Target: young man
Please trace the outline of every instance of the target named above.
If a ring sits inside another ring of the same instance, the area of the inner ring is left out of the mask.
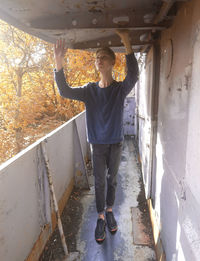
[[[95,186],[96,206],[98,214],[97,225],[95,231],[95,238],[98,243],[102,243],[105,238],[105,226],[107,225],[110,232],[113,233],[117,231],[117,224],[112,209],[115,199],[115,191],[117,183],[116,179],[121,156],[123,136],[123,108],[125,98],[134,86],[138,78],[138,64],[133,52],[129,37],[128,31],[117,31],[126,49],[126,53],[127,75],[124,81],[120,82],[115,81],[112,76],[112,72],[115,61],[115,53],[108,47],[98,49],[96,53],[95,65],[100,74],[100,82],[89,83],[83,87],[71,88],[66,82],[63,70],[63,63],[66,50],[64,40],[58,40],[54,47],[54,52],[56,67],[55,74],[55,78],[60,94],[64,97],[79,100],[84,102],[86,107],[86,114],[88,141],[92,144],[93,154],[93,172],[95,180]],[[105,196],[105,180],[107,180],[107,191]]]

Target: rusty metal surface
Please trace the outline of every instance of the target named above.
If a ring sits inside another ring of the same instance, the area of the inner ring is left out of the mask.
[[[23,0],[7,0],[9,1],[0,0],[0,18],[17,27],[48,42],[54,42],[59,37],[65,38],[69,47],[81,49],[98,48],[99,46],[106,45],[119,48],[122,44],[119,38],[115,33],[115,28],[129,28],[131,31],[131,42],[136,51],[140,51],[146,44],[151,44],[151,38],[149,37],[145,40],[144,35],[157,32],[166,28],[169,23],[169,19],[164,20],[164,16],[159,16],[159,23],[155,24],[154,21],[162,9],[164,2],[160,0],[126,0],[122,1],[110,0],[51,0],[47,1],[31,0],[27,1]],[[167,15],[165,11],[165,16]]]

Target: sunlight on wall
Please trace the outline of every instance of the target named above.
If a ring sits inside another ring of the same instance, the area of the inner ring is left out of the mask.
[[[140,86],[139,93],[140,105],[140,109],[139,113],[142,115],[145,115],[146,113],[147,108],[146,107],[147,103],[146,102],[144,92],[145,94],[146,82],[146,71],[144,67],[140,69]]]
[[[162,191],[161,191],[163,175],[164,175],[163,158],[163,146],[161,140],[160,135],[158,132],[157,139],[156,151],[157,165],[157,171],[156,169],[157,176],[157,180],[156,185],[157,183],[156,190],[156,199],[160,199]],[[159,219],[160,219],[161,214],[159,212],[158,214],[158,210],[160,212],[161,207],[160,204],[161,204],[160,200],[156,200],[156,208],[157,212]],[[158,220],[159,221],[158,223],[160,224],[160,220]]]
[[[200,128],[199,130],[200,119],[199,114],[200,116],[200,85],[199,87],[200,77],[199,73],[200,67],[200,61],[199,57],[200,45],[200,20],[197,28],[196,37],[196,41],[194,47],[193,59],[192,74],[191,88],[189,106],[188,129],[187,149],[186,162],[186,180],[189,187],[197,201],[200,202],[200,196],[199,189],[200,177],[199,173],[200,165],[200,148],[199,144],[200,138]]]
[[[177,222],[177,231],[176,235],[177,233],[176,242],[176,252],[173,256],[172,261],[184,261],[185,259],[183,251],[181,244],[180,238],[181,236],[181,227],[179,222]]]
[[[181,232],[181,226],[179,222],[177,220],[177,226],[176,233],[174,230],[174,235],[176,235],[176,251],[173,255],[172,257],[172,261],[176,261],[178,260],[183,261],[185,260],[182,249],[180,242]],[[180,202],[179,200],[179,196],[175,191],[175,195],[177,207],[179,209]],[[178,255],[177,257],[178,254],[180,259],[178,259]]]

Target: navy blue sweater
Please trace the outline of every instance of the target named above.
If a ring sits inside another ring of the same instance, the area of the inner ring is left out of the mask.
[[[86,115],[87,129],[88,141],[93,144],[112,144],[120,142],[123,140],[123,116],[124,102],[125,98],[134,86],[138,78],[138,66],[137,61],[133,53],[126,56],[127,72],[126,78],[121,82],[113,81],[112,84],[105,88],[99,88],[99,82],[89,83],[84,86],[80,87],[70,87],[66,82],[63,70],[62,68],[60,71],[54,71],[55,75],[55,79],[61,96],[71,99],[79,100],[84,102],[86,107]]]

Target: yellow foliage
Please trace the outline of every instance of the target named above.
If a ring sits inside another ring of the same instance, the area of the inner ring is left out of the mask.
[[[0,21],[0,93],[0,148],[0,163],[11,157],[34,141],[72,117],[84,110],[84,104],[80,102],[62,98],[59,94],[55,85],[53,71],[54,65],[52,45],[25,33],[5,23]],[[88,82],[97,81],[98,75],[94,66],[94,53],[86,51],[74,50],[67,50],[65,66],[66,78],[71,86],[82,86]],[[114,70],[114,75],[116,80],[122,80],[124,77],[124,66],[125,62],[124,55],[118,53]]]

